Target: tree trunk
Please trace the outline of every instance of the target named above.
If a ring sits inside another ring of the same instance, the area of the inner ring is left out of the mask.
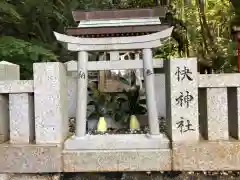
[[[209,26],[208,26],[206,17],[204,7],[204,0],[196,0],[197,2],[199,12],[199,16],[201,27],[203,34],[203,40],[205,37],[205,42],[206,44],[204,45],[207,45],[207,41],[210,46],[212,51],[213,51],[216,55],[218,51],[216,47],[215,46],[214,39],[211,33]]]

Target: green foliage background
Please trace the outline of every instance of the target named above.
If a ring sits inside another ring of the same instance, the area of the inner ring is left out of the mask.
[[[87,10],[101,9],[122,8],[130,8],[151,7],[155,5],[155,1],[151,0],[118,0],[114,2],[107,0],[40,0],[0,0],[0,59],[21,65],[21,77],[28,80],[32,75],[32,65],[34,62],[57,61],[64,62],[75,57],[74,55],[64,49],[55,39],[53,35],[53,30],[64,34],[64,28],[68,26],[76,26],[75,22],[73,21],[71,11],[76,9]],[[202,62],[212,67],[219,72],[231,72],[236,71],[236,46],[231,35],[231,27],[234,25],[240,25],[240,5],[239,0],[232,0],[233,5],[226,0],[171,0],[169,6],[169,12],[165,19],[175,27],[172,39],[167,42],[164,47],[156,51],[156,56],[165,58],[189,56],[196,56]]]

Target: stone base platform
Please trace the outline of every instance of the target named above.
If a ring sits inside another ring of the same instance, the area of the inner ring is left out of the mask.
[[[92,149],[88,150],[74,150],[64,149],[59,145],[53,144],[33,145],[35,144],[15,145],[6,143],[0,144],[0,174],[29,173],[47,173],[70,172],[109,172],[152,171],[240,171],[240,142],[235,140],[223,141],[202,141],[192,143],[188,142],[174,143],[172,148],[157,148],[139,149],[120,149],[96,150]]]
[[[4,144],[0,144],[0,173],[43,173],[62,172],[62,148],[60,145],[52,144],[39,145],[29,144],[17,145],[6,143],[2,143]]]
[[[162,134],[160,135],[135,134],[120,134],[118,135],[87,135],[83,137],[79,137],[73,136],[65,141],[64,148],[66,150],[123,150],[142,149],[168,149],[170,146],[170,142],[166,136]]]
[[[112,172],[135,171],[171,171],[171,149],[163,149],[159,150],[153,149],[149,149],[147,150],[118,150],[92,151],[94,150],[88,151],[74,151],[64,150],[63,152],[64,172]]]
[[[40,174],[42,175],[36,174],[0,174],[0,180],[61,180],[61,175],[59,174],[50,174],[52,175],[46,174]]]
[[[4,143],[2,142],[6,141],[6,137],[4,135],[0,134],[0,143]]]
[[[233,171],[240,171],[240,142],[235,140],[230,141],[213,141],[215,142],[207,141],[201,141],[197,143],[190,143],[186,142],[173,144],[173,157],[172,161],[173,165],[173,170],[176,171]]]

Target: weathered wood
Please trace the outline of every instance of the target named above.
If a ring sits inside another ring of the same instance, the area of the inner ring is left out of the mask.
[[[133,18],[152,17],[165,17],[167,10],[165,7],[157,7],[155,8],[136,9],[125,9],[119,10],[121,9],[115,10],[97,11],[91,11],[87,12],[81,11],[73,11],[72,14],[75,21],[87,20],[100,19],[116,19]]]
[[[74,28],[76,27],[68,28],[66,30],[66,34],[74,36],[80,36],[87,35],[91,37],[98,37],[97,35],[101,36],[99,37],[106,36],[113,36],[113,35],[117,36],[122,36],[123,33],[125,35],[123,36],[138,35],[142,33],[155,33],[166,29],[169,28],[169,25],[139,25],[137,26],[128,26],[104,27],[88,27]]]

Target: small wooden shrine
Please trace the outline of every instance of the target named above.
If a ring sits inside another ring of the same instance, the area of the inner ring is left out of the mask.
[[[134,36],[145,35],[154,33],[159,32],[166,29],[170,27],[168,24],[164,23],[164,20],[167,9],[160,6],[160,7],[140,9],[120,9],[116,10],[96,11],[92,11],[88,12],[84,11],[74,11],[72,12],[74,20],[78,23],[78,27],[70,27],[66,28],[66,34],[72,36],[93,38],[112,37],[121,37]],[[88,72],[92,75],[88,77],[91,79],[98,79],[98,86],[101,91],[113,92],[122,90],[123,86],[118,80],[117,78],[112,76],[110,71],[101,71],[96,73]],[[97,60],[127,60],[133,57],[136,53],[136,51],[132,52],[126,51],[119,52],[105,52],[99,55]]]
[[[160,133],[158,116],[156,104],[155,86],[154,85],[155,81],[154,68],[158,67],[153,59],[153,50],[162,46],[164,41],[170,37],[174,28],[163,24],[162,24],[160,19],[165,15],[167,9],[158,7],[160,8],[131,10],[114,10],[99,12],[75,12],[73,13],[75,21],[81,21],[76,29],[75,33],[70,34],[71,27],[67,29],[67,35],[54,32],[56,39],[60,42],[65,44],[67,49],[70,51],[78,52],[78,58],[77,62],[73,61],[72,65],[67,66],[68,71],[75,71],[77,79],[76,126],[76,135],[64,145],[70,145],[79,146],[76,148],[83,148],[81,140],[88,142],[89,139],[79,139],[79,137],[85,137],[86,133],[87,111],[87,100],[88,92],[87,87],[89,82],[88,73],[90,71],[108,71],[118,73],[117,78],[122,70],[128,71],[130,70],[135,72],[135,76],[139,77],[139,69],[143,72],[147,105],[150,134],[157,137],[160,141],[164,141],[164,137]],[[130,53],[134,54],[134,58],[130,58],[126,61],[121,57],[120,53],[130,54]],[[105,54],[100,55],[99,59],[90,59],[90,55],[94,53],[100,54],[98,52],[102,52]],[[104,87],[101,72],[100,76],[99,85]],[[124,31],[120,31],[119,29],[124,29],[127,27],[131,27]],[[140,137],[141,138],[146,139],[145,135]],[[153,28],[147,29],[150,25]],[[108,59],[106,54],[110,54]],[[141,79],[138,83],[142,83]]]

